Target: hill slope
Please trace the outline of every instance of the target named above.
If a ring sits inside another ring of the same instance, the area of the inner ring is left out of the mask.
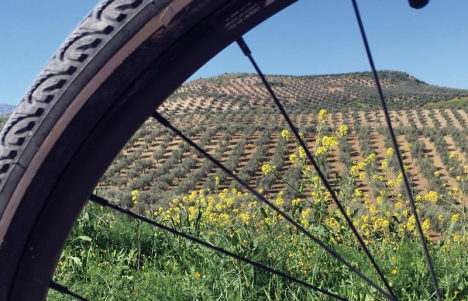
[[[356,108],[380,108],[380,103],[371,72],[356,73],[314,76],[267,76],[267,79],[281,101],[290,109],[307,110],[311,109],[324,108],[330,111],[335,110],[336,106],[348,108],[352,110]],[[229,109],[246,108],[247,106],[262,107],[269,107],[273,105],[269,95],[257,75],[251,74],[226,74],[211,78],[197,80],[183,85],[173,93],[168,102],[163,105],[162,111],[186,112],[200,110],[218,111]],[[429,103],[460,98],[468,96],[468,90],[462,90],[429,85],[403,72],[391,71],[381,71],[379,75],[385,97],[390,108],[395,109],[421,107]]]
[[[278,170],[289,179],[297,179],[302,176],[287,158],[297,150],[295,141],[285,141],[281,136],[281,130],[288,128],[276,109],[269,108],[270,102],[262,87],[254,76],[249,74],[235,74],[200,80],[182,85],[170,98],[171,102],[159,109],[171,122],[251,185],[264,190],[267,196],[274,196],[281,190],[285,190],[285,201],[297,196],[293,189],[272,175],[263,175],[261,168],[263,164],[276,165]],[[468,107],[445,109],[420,109],[424,105],[465,96],[468,91],[430,86],[406,74],[397,72],[382,72],[384,91],[394,91],[391,116],[401,148],[405,151],[404,160],[413,176],[415,191],[423,195],[432,189],[441,193],[461,186],[456,180],[460,173],[466,173],[449,158],[452,151],[465,164],[468,160],[468,141],[467,137]],[[356,73],[330,76],[302,77],[274,76],[268,77],[281,99],[287,99],[287,109],[311,149],[315,148],[317,133],[319,109],[328,108],[327,127],[326,132],[331,134],[344,124],[349,126],[351,132],[327,158],[329,165],[327,172],[331,178],[350,169],[354,161],[362,161],[372,153],[377,154],[377,163],[382,164],[386,156],[386,150],[391,146],[382,111],[373,109],[375,100],[370,92],[372,81],[368,74]],[[98,188],[103,195],[129,207],[133,206],[130,195],[131,190],[139,190],[143,208],[157,207],[194,189],[214,189],[216,175],[220,178],[220,189],[227,187],[240,187],[170,132],[153,120],[148,120],[128,143],[105,174]],[[359,181],[359,188],[375,197],[378,192],[364,181]],[[395,177],[399,172],[392,160],[387,177]],[[415,106],[408,110],[410,104]],[[434,177],[436,171],[440,176]]]

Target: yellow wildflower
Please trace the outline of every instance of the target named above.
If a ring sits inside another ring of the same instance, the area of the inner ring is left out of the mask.
[[[303,147],[301,146],[298,148],[299,152],[299,156],[300,158],[304,158],[306,157],[306,153]]]
[[[311,208],[308,208],[304,210],[301,212],[302,217],[304,218],[302,219],[306,219],[309,215],[311,211]]]
[[[387,156],[388,157],[392,157],[393,153],[393,148],[388,148],[386,152]]]
[[[371,164],[375,161],[377,157],[375,153],[370,154],[367,158],[366,158],[364,162],[367,164]]]
[[[262,166],[262,170],[265,175],[267,175],[273,171],[276,167],[277,166],[273,166],[269,164],[265,164]]]
[[[137,204],[138,203],[137,199],[139,192],[138,190],[132,190],[132,192],[131,192],[133,204]]]
[[[321,146],[319,147],[318,147],[316,152],[315,155],[315,156],[319,156],[326,153],[327,151],[326,147]]]
[[[362,197],[363,195],[362,191],[357,188],[354,190],[354,195],[357,197]]]
[[[323,110],[320,110],[319,114],[319,118],[321,122],[322,123],[326,123],[327,111],[325,109],[321,109]]]
[[[340,126],[338,133],[339,138],[340,137],[344,137],[343,136],[347,135],[348,129],[349,128],[345,125],[341,125],[343,126]]]
[[[295,206],[299,204],[300,204],[301,200],[302,199],[298,198],[293,200],[292,199],[291,203],[294,207]]]
[[[381,165],[382,167],[382,169],[386,169],[388,166],[388,162],[385,160],[383,160]]]
[[[338,145],[338,143],[335,137],[333,136],[326,136],[322,137],[322,145],[328,149],[328,148],[333,147]]]
[[[425,200],[434,204],[437,202],[438,196],[437,192],[433,191],[431,191],[425,196],[424,197]]]
[[[287,130],[286,129],[281,132],[281,136],[288,141],[289,141],[291,137],[291,133]]]
[[[438,219],[440,223],[443,221],[443,215],[439,214],[441,215],[438,215]]]
[[[421,226],[422,229],[424,233],[427,233],[429,231],[430,225],[430,220],[428,219],[426,219]]]
[[[285,203],[284,202],[283,198],[279,197],[276,199],[276,204],[277,206],[281,206]]]

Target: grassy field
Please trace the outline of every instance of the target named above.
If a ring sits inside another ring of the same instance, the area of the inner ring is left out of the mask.
[[[326,300],[325,296],[227,257],[218,254],[198,245],[131,220],[95,206],[88,206],[82,215],[60,260],[54,280],[92,300]],[[187,233],[246,257],[352,300],[382,300],[379,294],[311,241],[272,216],[268,215],[272,220],[268,227],[261,225],[261,218],[252,225],[247,225],[237,216],[231,216],[226,224],[206,224],[195,230],[194,223],[178,223],[164,218],[160,221]],[[420,245],[412,236],[405,237],[368,237],[369,247],[398,297],[402,300],[432,300],[433,290]],[[429,248],[439,281],[444,300],[461,300],[467,297],[466,243],[453,238],[430,242]],[[381,285],[373,269],[347,230],[338,233],[326,225],[308,227],[310,231],[316,234],[333,249],[343,255],[350,263]],[[50,300],[70,300],[52,291],[49,295]]]
[[[457,108],[466,106],[468,103],[468,97],[463,97],[461,98],[457,98],[449,100],[436,102],[434,103],[430,103],[426,105],[425,104],[425,108],[452,108],[456,107]]]
[[[181,232],[191,235],[350,300],[384,300],[381,295],[269,207],[239,185],[161,125],[150,118],[130,140],[103,176],[95,192],[113,203]],[[370,72],[313,76],[294,76],[272,75],[267,77],[343,204],[346,211],[400,300],[434,300],[435,296],[415,226],[415,217],[411,211],[384,118]],[[197,80],[183,85],[157,110],[187,135],[294,220],[382,288],[382,283],[344,219],[303,154],[258,78],[252,74],[237,73]],[[210,250],[180,237],[90,203],[84,208],[65,247],[54,275],[55,281],[92,300],[326,300],[330,297]],[[468,91],[429,85],[403,72],[381,71],[379,75],[401,153],[444,300],[468,300],[467,210],[468,152]],[[51,290],[48,300],[71,300]],[[7,116],[0,114],[0,126],[6,122]]]

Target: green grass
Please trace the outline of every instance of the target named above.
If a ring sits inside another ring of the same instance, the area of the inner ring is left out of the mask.
[[[424,109],[437,108],[453,108],[462,107],[468,105],[468,97],[463,97],[461,98],[456,98],[448,100],[435,102],[431,103],[428,103],[423,106]]]
[[[55,281],[67,286],[71,290],[93,300],[318,300],[328,300],[325,296],[227,257],[219,255],[208,249],[157,229],[94,205],[88,205],[80,217],[63,253],[55,274]],[[206,227],[200,235],[203,240],[297,277],[312,284],[329,290],[352,300],[382,300],[381,296],[307,238],[292,231],[285,231],[283,223],[278,223],[267,231],[259,232],[236,221],[223,227]],[[398,297],[404,300],[431,300],[433,290],[419,242],[408,239],[400,240],[375,241],[369,245],[381,268],[387,276]],[[429,245],[443,295],[445,300],[461,300],[468,296],[468,278],[466,244],[453,243],[441,248],[437,242]],[[375,282],[381,285],[372,268],[347,231],[342,234],[346,243],[332,243],[326,234],[321,238]],[[194,236],[198,233],[192,227],[175,225],[179,229]],[[51,291],[49,300],[69,300],[59,294]],[[237,236],[235,240],[229,236],[233,234]]]

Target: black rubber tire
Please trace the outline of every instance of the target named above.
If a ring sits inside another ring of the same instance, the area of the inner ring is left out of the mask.
[[[126,142],[146,119],[174,90],[207,61],[246,32],[296,0],[103,0],[82,22],[49,62],[9,119],[1,134],[0,159],[0,300],[44,300],[61,251],[78,215],[101,176]]]

